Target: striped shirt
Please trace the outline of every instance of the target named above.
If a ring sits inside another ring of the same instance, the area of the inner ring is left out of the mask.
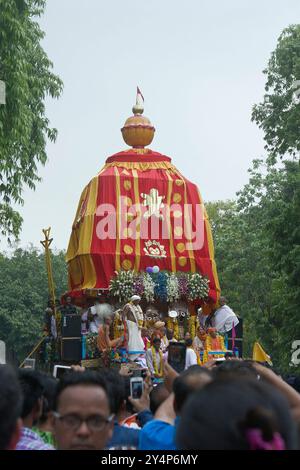
[[[35,432],[28,428],[24,427],[23,427],[21,432],[21,436],[19,441],[16,447],[16,450],[55,450],[53,446],[44,443],[40,436]]]

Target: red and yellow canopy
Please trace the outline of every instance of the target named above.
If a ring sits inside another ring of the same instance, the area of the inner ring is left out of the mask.
[[[109,157],[101,171],[88,184],[82,192],[73,225],[67,253],[70,292],[77,292],[86,289],[107,289],[116,271],[123,270],[145,271],[147,267],[157,265],[162,270],[192,272],[198,272],[208,277],[210,284],[209,298],[217,303],[220,291],[214,255],[213,241],[210,226],[200,193],[196,185],[187,180],[172,163],[170,158],[146,148],[133,148]],[[147,120],[144,129],[140,119],[145,117],[138,114],[139,122],[136,126],[130,121],[130,128],[141,144],[141,132],[146,131],[149,139],[149,129],[154,131]],[[128,126],[125,133],[128,140]],[[199,237],[200,243],[194,243]]]

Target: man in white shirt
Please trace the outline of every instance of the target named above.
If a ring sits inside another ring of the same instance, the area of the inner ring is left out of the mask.
[[[228,305],[225,297],[220,297],[220,306],[215,312],[212,319],[212,326],[216,328],[218,333],[225,334],[232,330],[233,326],[236,327],[239,321],[236,315],[233,311]]]
[[[193,342],[194,341],[190,338],[185,341],[186,347],[186,358],[185,369],[188,369],[190,366],[198,364],[197,363],[197,356],[195,352],[192,347]]]

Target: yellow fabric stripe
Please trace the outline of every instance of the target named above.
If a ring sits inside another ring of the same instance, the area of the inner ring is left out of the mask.
[[[211,260],[212,265],[212,269],[216,287],[217,295],[217,302],[215,303],[218,303],[220,295],[221,290],[220,287],[215,259],[214,245],[211,228],[210,225],[208,215],[206,210],[204,206],[204,220],[207,237],[208,244],[209,256]],[[199,189],[197,188],[199,199],[200,204],[202,204],[202,200]]]
[[[168,162],[163,162],[165,161],[159,162],[128,162],[124,161],[126,162],[112,162],[105,164],[104,169],[106,169],[112,167],[119,167],[124,168],[128,170],[134,170],[145,171],[153,169],[160,169],[167,170],[171,171],[175,173],[177,171],[175,166]]]
[[[120,182],[120,177],[118,169],[115,166],[114,170],[116,178],[116,187],[117,207],[117,221],[116,246],[115,267],[116,271],[120,271],[120,220],[121,216],[120,211],[120,199],[121,195]]]
[[[91,244],[92,240],[93,232],[94,218],[96,210],[97,199],[98,191],[98,177],[94,177],[91,181],[89,185],[89,193],[86,210],[83,220],[80,226],[79,241],[78,254],[86,254],[90,253]]]
[[[169,231],[169,236],[170,250],[171,260],[172,272],[176,272],[176,258],[175,254],[173,236],[171,220],[171,215],[169,210],[168,213],[168,220],[167,220]],[[169,209],[171,206],[171,201],[173,186],[173,180],[167,170],[166,172],[168,179],[168,191],[167,202]]]
[[[192,273],[196,272],[196,267],[194,253],[192,249],[188,250],[191,268]],[[176,173],[179,178],[183,181],[184,189],[184,200],[185,208],[188,203],[187,196],[187,191],[186,184],[185,180],[178,170],[176,170]],[[187,226],[187,228],[190,234],[192,233],[192,228],[190,218],[188,213],[187,216],[186,220]],[[192,244],[192,240],[188,239],[189,244]]]
[[[138,174],[136,170],[132,170],[132,173],[134,181],[134,191],[135,203],[138,215],[140,220],[141,216],[140,197],[139,193]],[[140,266],[140,256],[141,258],[140,247],[141,243],[140,240],[140,236],[137,236],[135,242],[135,257],[134,270],[135,272],[139,272]],[[138,225],[141,226],[141,223]]]

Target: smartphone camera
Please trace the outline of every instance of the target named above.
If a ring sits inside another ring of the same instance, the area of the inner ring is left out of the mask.
[[[143,379],[140,377],[134,377],[136,378],[131,378],[130,383],[130,392],[131,397],[135,399],[139,399],[142,395],[143,391]]]

